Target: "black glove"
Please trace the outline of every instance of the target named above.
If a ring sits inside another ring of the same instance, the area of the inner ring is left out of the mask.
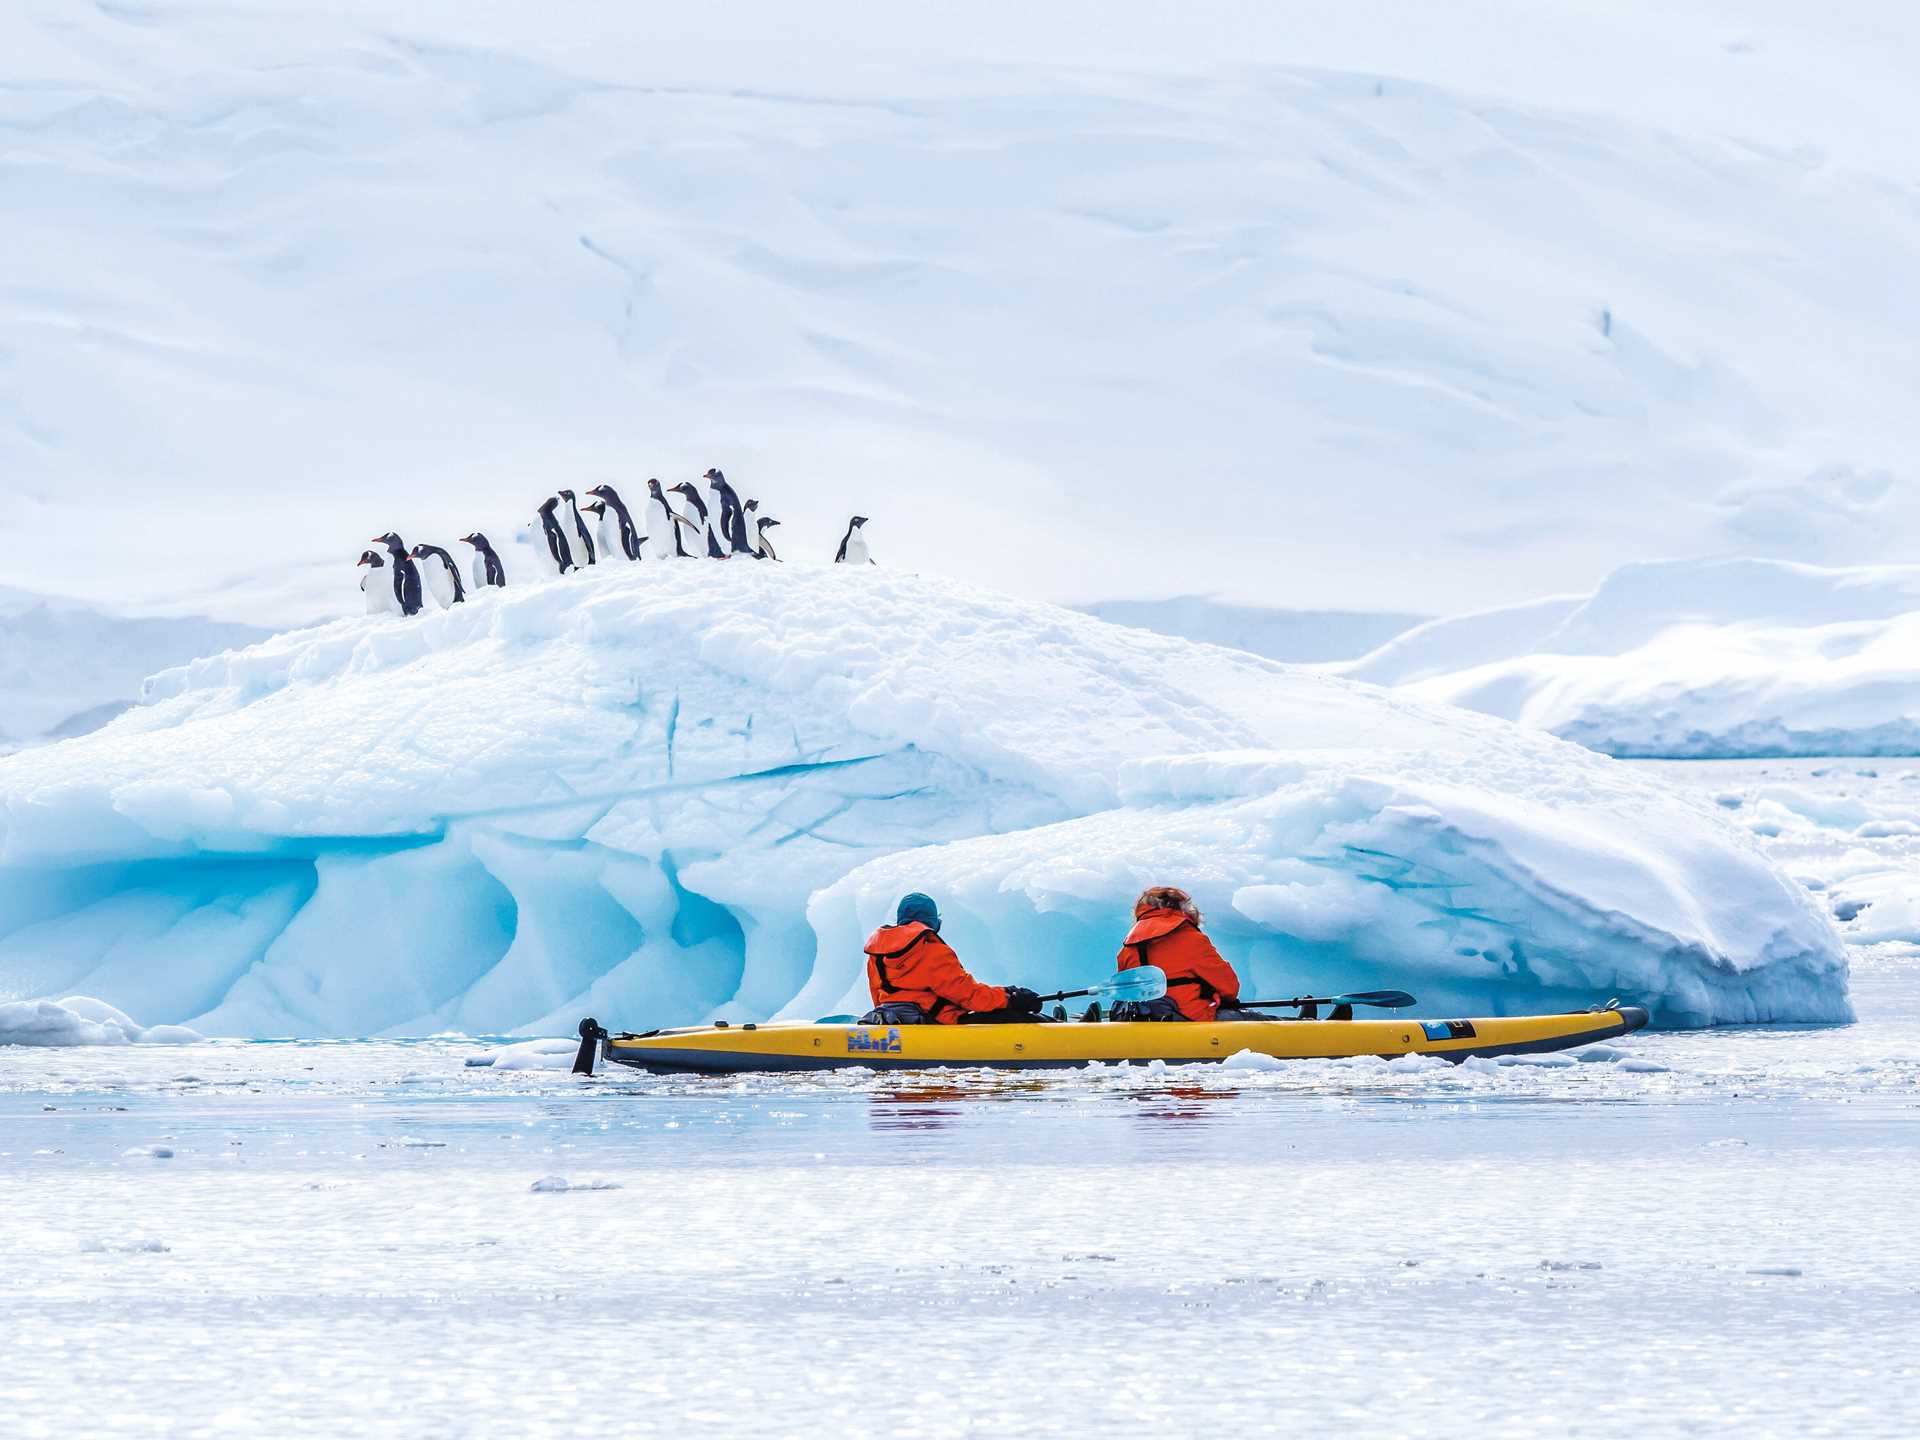
[[[1005,986],[1006,1009],[1021,1014],[1039,1014],[1042,1002],[1038,994],[1030,989],[1019,986]]]

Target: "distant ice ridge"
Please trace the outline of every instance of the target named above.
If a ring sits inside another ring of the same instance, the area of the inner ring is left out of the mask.
[[[0,586],[0,749],[86,734],[135,701],[145,676],[195,657],[258,641],[272,632],[268,629],[196,616],[132,617],[69,599]]]
[[[1160,600],[1111,600],[1078,606],[1084,612],[1113,623],[1248,651],[1275,660],[1308,663],[1355,660],[1428,618],[1420,615],[1388,612],[1290,609],[1228,602],[1209,597],[1189,595]]]
[[[1429,622],[1333,672],[1501,716],[1619,757],[1700,758],[1920,754],[1920,566],[1831,568],[1761,559],[1637,563],[1617,570],[1590,596],[1567,596]]]
[[[1143,883],[1186,884],[1256,991],[1404,984],[1433,1012],[1523,1012],[1633,998],[1670,1024],[1847,1017],[1845,956],[1831,920],[1721,812],[1580,748],[1463,710],[952,583],[897,574],[737,563],[624,567],[509,589],[413,621],[355,619],[276,638],[156,676],[145,703],[93,735],[0,760],[0,994],[28,998],[85,988],[144,1015],[242,1035],[556,1034],[588,1012],[615,1026],[811,1015],[862,1007],[861,940],[910,887],[939,896],[951,938],[982,975],[1054,988],[1105,974]]]

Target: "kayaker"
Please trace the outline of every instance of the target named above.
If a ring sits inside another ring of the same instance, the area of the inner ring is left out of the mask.
[[[1134,907],[1135,922],[1119,952],[1116,965],[1123,971],[1148,963],[1158,967],[1167,975],[1167,996],[1153,1001],[1126,1002],[1126,1014],[1116,1005],[1115,1019],[1213,1022],[1224,1009],[1233,1020],[1266,1018],[1256,1012],[1239,1011],[1240,979],[1202,931],[1202,916],[1190,894],[1176,887],[1157,886],[1143,890]]]
[[[918,892],[905,895],[897,907],[895,924],[878,928],[866,943],[867,973],[874,1010],[862,1018],[862,1024],[973,1023],[1027,1022],[1038,1015],[1041,1003],[1036,992],[1021,986],[991,986],[977,981],[966,969],[953,949],[939,937],[941,919],[934,900]]]

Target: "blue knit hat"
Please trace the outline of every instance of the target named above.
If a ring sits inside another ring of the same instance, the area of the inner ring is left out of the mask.
[[[924,924],[937,934],[942,923],[934,900],[923,893],[915,892],[904,896],[898,905],[895,923],[901,925],[917,921]]]

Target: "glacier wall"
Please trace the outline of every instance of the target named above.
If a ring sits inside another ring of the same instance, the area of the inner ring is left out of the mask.
[[[1495,719],[1367,686],[913,575],[736,563],[611,569],[513,589],[413,621],[359,618],[291,634],[155,676],[142,705],[89,736],[0,759],[0,1001],[91,994],[142,1018],[224,1035],[553,1033],[589,1011],[621,1026],[824,1013],[862,1004],[859,941],[908,887],[940,896],[952,937],[981,974],[1050,988],[1105,974],[1140,885],[1170,879],[1194,890],[1220,943],[1259,991],[1392,982],[1441,1010],[1524,1011],[1632,997],[1672,1024],[1847,1018],[1845,955],[1831,921],[1719,814],[1605,758]]]

